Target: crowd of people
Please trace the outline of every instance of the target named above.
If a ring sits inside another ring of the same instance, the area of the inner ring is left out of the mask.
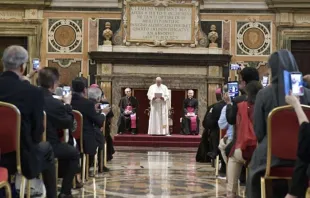
[[[227,175],[227,198],[238,198],[238,183],[246,185],[246,198],[261,198],[261,178],[265,174],[267,159],[267,119],[269,114],[274,108],[287,105],[292,105],[296,112],[300,125],[298,148],[296,155],[297,160],[285,160],[272,156],[271,167],[294,167],[294,173],[292,179],[292,185],[288,187],[287,182],[282,180],[277,181],[272,183],[272,198],[294,198],[305,197],[306,192],[308,185],[308,178],[307,171],[309,163],[309,122],[300,104],[310,105],[310,90],[304,87],[304,95],[300,97],[285,94],[283,72],[285,70],[289,72],[299,72],[298,67],[294,58],[290,51],[286,50],[281,50],[271,55],[268,62],[271,72],[271,84],[264,89],[259,79],[259,73],[255,68],[249,67],[244,68],[240,73],[241,78],[239,88],[242,95],[233,98],[229,96],[228,92],[227,85],[216,92],[218,102],[208,107],[208,110],[203,121],[204,131],[201,142],[196,157],[197,162],[214,162],[214,160],[219,154],[221,162],[221,166],[219,176],[223,177]],[[220,130],[226,131],[225,135],[220,141],[219,136]],[[309,83],[309,77],[307,74],[303,79]],[[248,174],[247,179],[245,172],[247,168]]]
[[[107,160],[112,160],[114,151],[112,141],[110,134],[110,124],[113,113],[108,105],[101,109],[101,104],[108,104],[104,94],[98,85],[92,85],[88,87],[87,79],[80,77],[75,78],[72,82],[72,94],[60,90],[60,94],[55,95],[62,87],[59,83],[60,74],[56,68],[50,67],[41,68],[38,73],[37,87],[30,84],[27,78],[31,77],[31,75],[23,76],[28,58],[28,53],[23,47],[17,46],[11,46],[5,49],[2,59],[4,70],[0,77],[0,101],[14,105],[19,109],[21,116],[21,137],[20,141],[21,157],[21,164],[22,174],[31,181],[32,194],[46,194],[46,198],[56,198],[56,188],[55,159],[57,159],[58,167],[58,177],[63,179],[58,197],[63,198],[68,198],[72,197],[71,191],[75,182],[75,188],[80,188],[84,186],[81,180],[81,155],[80,151],[81,141],[74,138],[74,134],[77,127],[77,122],[74,117],[73,110],[79,111],[83,117],[83,154],[89,154],[89,164],[90,170],[99,165],[93,163],[95,155],[104,149],[105,141],[107,144]],[[11,175],[16,174],[16,161],[15,152],[1,154],[0,166],[6,167]],[[36,180],[41,172],[46,189],[46,193],[44,187],[39,190],[40,186]],[[43,143],[44,119],[44,111],[46,115],[46,141]],[[19,183],[21,175],[16,175],[16,183]],[[103,167],[104,172],[110,171],[107,167]],[[105,137],[102,131],[105,126]]]
[[[95,84],[88,86],[88,80],[82,77],[75,78],[72,82],[71,92],[63,92],[66,86],[59,84],[60,75],[57,69],[52,67],[46,67],[39,70],[38,75],[37,86],[30,85],[29,80],[34,74],[24,76],[29,53],[22,47],[18,46],[11,46],[4,50],[2,59],[4,70],[0,77],[0,101],[15,105],[21,113],[21,134],[20,141],[22,173],[27,179],[32,180],[34,192],[38,189],[37,178],[42,173],[44,185],[42,192],[49,198],[56,198],[56,158],[59,169],[58,175],[63,179],[58,197],[63,198],[72,197],[73,180],[76,188],[83,188],[81,165],[80,140],[73,138],[77,128],[77,123],[73,110],[80,112],[83,116],[83,153],[89,155],[89,171],[100,165],[95,163],[96,154],[103,153],[105,142],[107,146],[107,159],[112,160],[114,151],[110,128],[111,120],[114,116],[102,90]],[[290,104],[295,110],[300,126],[297,158],[296,162],[273,157],[271,167],[295,167],[291,185],[289,188],[286,182],[280,181],[273,183],[273,198],[291,198],[304,197],[308,184],[307,168],[310,162],[310,150],[309,121],[300,104],[309,105],[310,101],[310,90],[304,87],[304,95],[300,97],[285,94],[283,78],[283,71],[298,72],[298,67],[292,54],[287,50],[281,50],[271,55],[268,62],[271,72],[271,84],[264,89],[259,79],[259,72],[254,67],[247,67],[241,70],[239,89],[242,95],[235,97],[231,97],[227,84],[215,92],[218,102],[209,106],[203,122],[204,131],[196,158],[197,162],[214,162],[215,157],[220,156],[221,163],[220,176],[225,177],[227,174],[227,198],[238,198],[238,183],[244,183],[246,187],[246,198],[261,198],[260,178],[264,175],[266,169],[267,149],[267,119],[269,114],[274,108]],[[128,87],[125,91],[126,96],[122,98],[119,104],[121,112],[118,124],[118,133],[120,134],[126,131],[136,134],[136,110],[139,102],[131,95],[131,91]],[[188,98],[184,102],[184,116],[182,122],[183,134],[197,133],[199,129],[198,108],[198,101],[193,98],[194,91],[188,90]],[[1,154],[0,166],[6,167],[11,175],[16,174],[16,159],[15,152]],[[44,129],[44,111],[46,115],[46,141],[41,141]],[[225,135],[219,140],[220,130],[226,131]],[[16,184],[20,180],[21,175],[16,175]],[[310,76],[305,76],[304,80],[310,82]],[[103,171],[108,172],[108,168],[104,166]],[[245,173],[248,169],[247,179]]]

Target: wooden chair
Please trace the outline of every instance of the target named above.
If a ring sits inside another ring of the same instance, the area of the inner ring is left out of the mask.
[[[262,198],[266,198],[266,185],[265,180],[282,179],[290,180],[293,174],[294,167],[271,167],[272,157],[273,156],[286,160],[296,160],[297,158],[298,135],[299,131],[299,125],[297,117],[295,112],[291,106],[281,106],[283,107],[278,107],[272,110],[268,116],[267,123],[267,161],[265,175],[264,177],[261,177],[261,194]],[[310,118],[310,106],[301,105],[303,109],[309,120]]]
[[[102,132],[105,139],[104,144],[104,149],[103,153],[101,150],[100,155],[100,172],[103,172],[103,167],[105,166],[106,168],[107,162],[107,144],[106,140],[105,136],[106,138],[106,133],[105,129],[106,125],[106,121],[104,121],[102,129]]]
[[[84,183],[86,178],[88,180],[89,155],[84,154],[83,145],[83,116],[79,111],[75,110],[73,110],[74,117],[77,123],[77,127],[75,131],[75,132],[72,133],[72,136],[77,140],[79,140],[80,144],[80,151],[83,156],[82,163],[82,183]]]
[[[27,179],[22,175],[21,164],[20,141],[21,119],[21,115],[19,109],[14,105],[8,103],[2,102],[0,102],[0,115],[4,115],[1,117],[0,128],[0,145],[1,153],[4,154],[14,152],[16,152],[16,157],[17,173],[21,175],[22,176],[20,188],[20,193],[19,197],[24,197],[25,193],[26,181]],[[27,198],[29,197],[30,198],[30,188],[27,188]]]
[[[219,174],[219,160],[220,162],[219,157],[220,154],[218,154],[216,158],[215,165],[215,175],[218,176]],[[221,129],[220,132],[219,136],[219,140],[221,140],[226,134],[227,130],[225,129]]]
[[[9,176],[8,174],[8,170],[5,168],[0,167],[0,189],[3,188],[5,189],[6,198],[11,198],[12,196],[11,188],[9,183],[8,180]]]

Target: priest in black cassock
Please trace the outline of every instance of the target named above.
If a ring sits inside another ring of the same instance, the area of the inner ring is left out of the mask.
[[[195,134],[193,135],[198,135],[199,133],[199,124],[200,122],[198,116],[198,100],[192,97],[194,96],[194,90],[188,90],[188,98],[184,100],[183,105],[184,113],[181,124],[181,134],[186,135]]]
[[[136,114],[138,106],[138,102],[136,98],[133,96],[131,96],[131,90],[130,88],[126,88],[125,91],[126,96],[122,97],[119,103],[120,112],[120,116],[118,122],[118,134],[121,134],[127,132],[127,131],[133,133],[131,134],[136,134],[137,132],[137,118]]]

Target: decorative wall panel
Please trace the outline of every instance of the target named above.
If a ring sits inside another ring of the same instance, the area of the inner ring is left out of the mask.
[[[231,46],[231,22],[230,20],[226,20],[224,21],[223,22],[223,39],[222,43],[223,51],[225,54],[231,54],[230,50]]]
[[[98,21],[99,20],[90,18],[89,20],[89,24],[88,31],[89,31],[88,38],[88,51],[96,51],[98,47]]]
[[[222,31],[223,27],[222,27],[223,22],[221,21],[201,21],[201,30],[207,35],[209,34],[211,27],[211,25],[215,25],[216,27],[216,32],[217,32],[219,37],[218,38],[216,41],[216,44],[217,42],[219,48],[222,48]]]
[[[259,22],[253,21],[255,22],[237,22],[237,41],[236,39],[237,45],[237,51],[236,55],[257,56],[267,55],[267,56],[271,54],[272,41],[271,26],[271,22]]]
[[[111,26],[111,28],[110,28],[113,32],[114,35],[116,35],[116,33],[120,28],[121,20],[119,19],[99,19],[99,24],[98,41],[98,45],[103,45],[104,38],[103,36],[103,32],[105,29],[105,24],[106,22],[110,22]],[[111,40],[114,41],[114,39]]]
[[[57,68],[60,74],[61,74],[60,79],[60,83],[63,84],[67,85],[71,85],[73,79],[79,76],[80,76],[81,72],[82,60],[72,59],[52,59],[48,60],[48,67],[52,67]]]
[[[83,20],[81,19],[49,19],[48,22],[48,52],[57,53],[81,53],[82,51],[83,37]]]

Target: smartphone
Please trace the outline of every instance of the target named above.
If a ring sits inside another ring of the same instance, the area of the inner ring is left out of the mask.
[[[263,76],[262,83],[263,87],[267,87],[269,83],[269,77],[267,76]]]
[[[303,96],[304,94],[303,80],[303,76],[302,73],[298,72],[291,72],[290,75],[290,84],[292,92],[292,95],[299,96]]]
[[[63,95],[71,94],[70,93],[71,89],[70,86],[64,86],[63,89]]]
[[[239,64],[231,64],[230,66],[230,70],[240,70],[241,68]]]
[[[104,109],[108,107],[110,105],[108,104],[101,104],[100,107],[102,109]]]
[[[291,91],[290,80],[290,72],[289,72],[286,70],[284,70],[283,73],[284,85],[284,89],[285,95],[289,95],[290,89]]]
[[[227,83],[228,89],[228,93],[231,98],[234,98],[239,95],[239,85],[237,81],[232,81]]]
[[[40,62],[39,59],[35,58],[32,60],[33,68],[33,70],[38,70],[40,66]]]

